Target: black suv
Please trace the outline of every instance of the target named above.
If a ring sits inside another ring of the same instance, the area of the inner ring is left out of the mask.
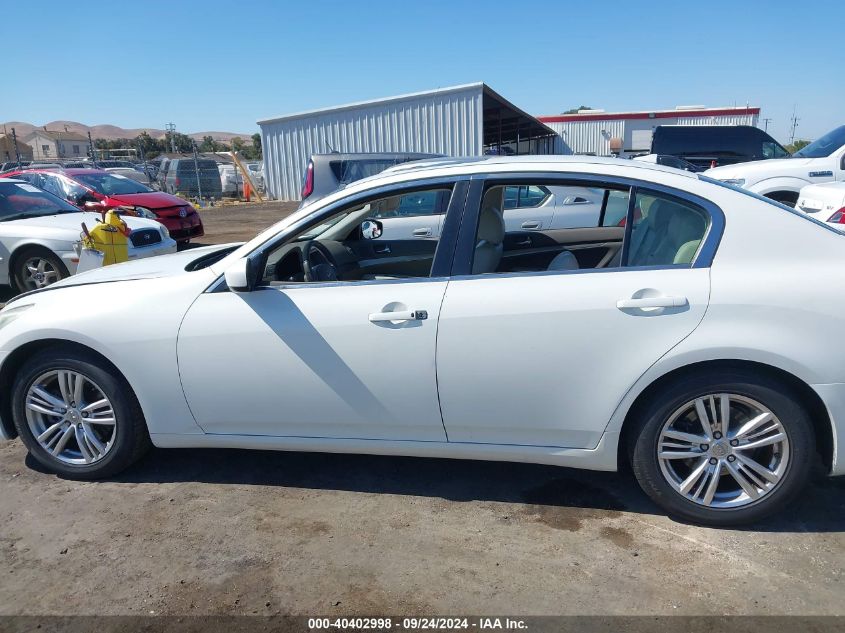
[[[790,156],[788,151],[763,130],[752,126],[701,126],[670,125],[657,127],[653,133],[651,153],[678,157],[702,167],[719,166],[751,161],[775,158],[785,158]]]

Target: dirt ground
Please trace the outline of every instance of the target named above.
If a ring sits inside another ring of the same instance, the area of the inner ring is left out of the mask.
[[[120,478],[107,482],[77,483],[40,472],[18,440],[0,446],[0,615],[201,614],[403,615],[466,614],[674,614],[845,614],[845,479],[818,478],[801,501],[784,516],[749,530],[713,530],[677,523],[666,517],[644,497],[629,474],[583,472],[542,466],[407,458],[209,450],[156,450]],[[208,244],[244,240],[292,210],[293,204],[269,203],[250,207],[203,210]]]
[[[268,202],[238,204],[205,208],[200,211],[205,230],[205,236],[197,240],[193,245],[217,244],[249,240],[264,229],[293,212],[298,206],[297,202],[266,201]]]

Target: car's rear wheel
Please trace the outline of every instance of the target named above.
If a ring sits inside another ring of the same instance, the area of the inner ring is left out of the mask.
[[[788,386],[770,378],[737,370],[689,376],[669,385],[650,405],[639,420],[639,432],[632,437],[630,449],[633,470],[642,488],[657,503],[671,514],[698,523],[719,526],[735,525],[757,521],[786,507],[806,484],[810,473],[815,443],[812,424],[799,399]]]
[[[13,278],[18,291],[25,292],[40,289],[48,286],[68,276],[68,270],[55,254],[43,248],[29,248],[15,256],[13,268]]]
[[[40,351],[22,367],[13,386],[13,415],[16,429],[34,459],[50,471],[70,478],[89,479],[108,477],[124,469],[140,458],[151,444],[140,407],[125,381],[111,367],[92,354],[72,349]]]

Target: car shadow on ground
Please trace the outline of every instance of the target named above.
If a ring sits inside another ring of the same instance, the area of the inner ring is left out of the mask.
[[[289,452],[205,449],[156,449],[137,465],[111,481],[130,483],[198,483],[272,486],[442,498],[454,502],[488,501],[522,505],[564,529],[571,517],[567,511],[576,513],[575,519],[613,517],[623,512],[662,515],[663,511],[651,502],[639,488],[631,472],[599,472],[530,464],[402,457]],[[766,532],[845,532],[845,478],[829,478],[818,472],[810,486],[794,505],[778,516],[744,529]],[[29,467],[35,467],[34,460],[28,459]]]

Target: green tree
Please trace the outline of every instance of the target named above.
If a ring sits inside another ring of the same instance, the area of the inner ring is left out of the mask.
[[[243,151],[244,147],[244,140],[239,137],[233,137],[231,140],[231,144],[232,150],[239,153]]]
[[[801,139],[799,139],[787,145],[786,145],[785,149],[791,153],[795,153],[806,146],[810,144],[810,141]]]
[[[564,111],[562,114],[576,114],[581,110],[593,110],[594,108],[587,106],[581,105],[581,106]]]

